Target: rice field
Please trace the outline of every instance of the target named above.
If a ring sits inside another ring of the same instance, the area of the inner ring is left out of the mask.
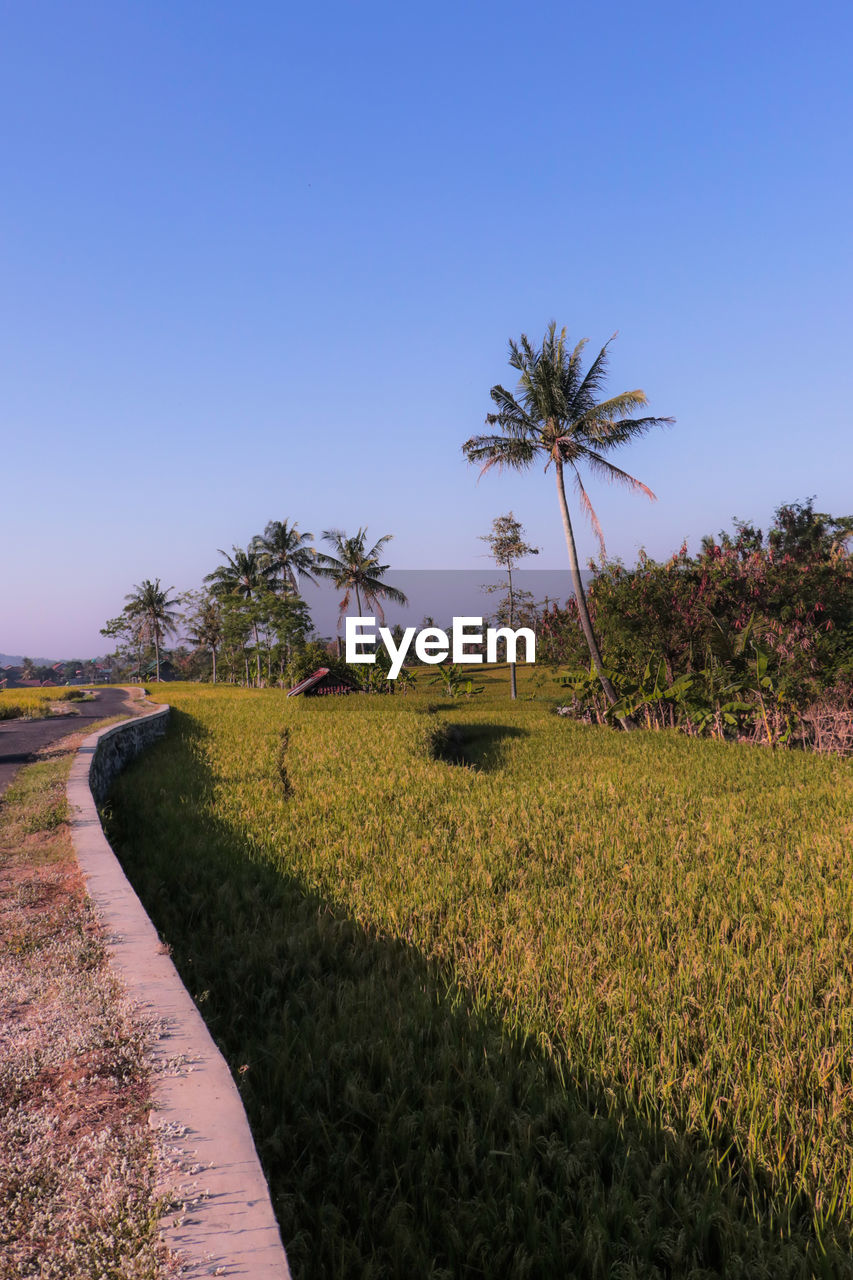
[[[83,698],[83,692],[80,688],[70,687],[48,687],[44,688],[14,688],[0,691],[0,720],[23,718],[40,718],[50,714],[51,704],[69,700],[77,700]]]
[[[853,1176],[853,790],[850,761],[646,732],[625,735],[560,719],[549,700],[510,702],[496,696],[494,678],[483,698],[451,702],[433,688],[406,697],[287,700],[282,692],[174,685],[156,692],[174,706],[171,734],[121,778],[108,801],[110,836],[235,1073],[249,1114],[295,1276],[852,1276]]]

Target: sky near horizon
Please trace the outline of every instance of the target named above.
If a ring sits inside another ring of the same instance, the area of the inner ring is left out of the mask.
[[[191,589],[219,562],[216,548],[243,545],[271,519],[297,520],[301,528],[393,533],[388,559],[399,569],[478,568],[492,518],[512,508],[540,549],[539,567],[560,567],[566,557],[551,473],[477,477],[459,447],[482,428],[493,383],[514,384],[506,342],[524,332],[539,342],[551,318],[595,352],[616,329],[608,391],[644,388],[653,413],[678,419],[613,458],[656,490],[657,502],[591,481],[609,552],[633,564],[640,546],[659,558],[743,516],[765,527],[778,504],[814,495],[819,510],[853,513],[851,176],[853,12],[847,4],[722,3],[710,11],[681,3],[582,5],[567,3],[326,3],[27,3],[0,2],[0,296],[0,531],[3,549],[0,652],[54,657],[99,655],[110,646],[98,631],[143,577]],[[579,552],[594,556],[595,540],[578,515]]]

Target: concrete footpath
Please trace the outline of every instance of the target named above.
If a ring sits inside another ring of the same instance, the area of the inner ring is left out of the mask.
[[[117,975],[143,1016],[159,1021],[166,1029],[155,1046],[152,1126],[162,1130],[166,1145],[177,1157],[174,1194],[190,1206],[182,1216],[165,1224],[166,1243],[183,1256],[186,1277],[230,1276],[264,1280],[289,1280],[290,1272],[269,1195],[240,1096],[226,1064],[103,833],[90,785],[90,769],[100,789],[112,758],[121,766],[128,755],[128,739],[132,737],[134,752],[163,733],[169,712],[166,706],[147,710],[144,722],[138,718],[93,734],[83,742],[73,764],[68,785],[74,847],[90,894],[109,937],[109,947]]]

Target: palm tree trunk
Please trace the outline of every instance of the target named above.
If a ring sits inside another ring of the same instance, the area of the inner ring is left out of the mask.
[[[216,653],[216,648],[213,646],[211,650],[212,654],[212,683],[215,684],[217,680]]]
[[[259,637],[256,623],[253,627],[255,641],[256,655],[256,687],[260,688],[262,681],[261,653]]]
[[[159,645],[158,635],[155,628],[154,635],[155,656],[156,668],[156,682],[160,683],[160,668]]]
[[[512,580],[512,569],[511,564],[507,564],[509,593],[509,627],[514,630],[514,598]],[[511,700],[517,700],[517,688],[516,667],[515,663],[510,663],[510,684]]]
[[[606,697],[611,706],[616,704],[618,696],[611,682],[604,672],[604,666],[592,625],[578,565],[576,547],[565,492],[562,460],[557,459],[556,464],[556,478],[559,501],[569,559],[570,568],[580,622],[588,647],[594,668],[598,676]],[[623,717],[619,717],[619,722],[623,729],[628,730],[633,726]]]

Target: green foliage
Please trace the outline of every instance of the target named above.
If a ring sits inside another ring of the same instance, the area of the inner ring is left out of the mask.
[[[126,597],[125,613],[132,628],[135,623],[139,632],[139,638],[153,645],[155,654],[156,680],[160,680],[160,649],[165,637],[175,632],[180,619],[176,607],[179,603],[179,599],[170,597],[169,592],[175,588],[161,589],[159,577],[153,581],[146,579],[134,588],[133,592]]]
[[[450,663],[443,663],[436,666],[434,675],[429,683],[433,685],[439,685],[444,693],[448,696],[455,699],[464,696],[468,698],[483,693],[484,686],[476,686],[462,666]]]
[[[523,525],[510,512],[493,520],[491,533],[480,539],[489,545],[492,557],[498,565],[506,570],[506,580],[498,584],[490,584],[483,589],[490,593],[504,592],[495,615],[497,623],[515,629],[519,614],[529,614],[534,606],[533,596],[529,592],[521,591],[513,583],[513,570],[521,559],[539,553],[539,549],[525,542]],[[511,666],[511,699],[517,698],[517,677],[514,662]]]
[[[300,533],[297,523],[285,521],[271,521],[267,523],[263,535],[256,536],[251,547],[259,553],[261,567],[271,585],[276,585],[281,596],[298,595],[301,577],[314,584],[315,579],[312,572],[316,565],[316,552],[309,544],[314,541],[311,533]]]
[[[643,557],[635,570],[612,562],[597,571],[587,596],[609,675],[620,692],[620,711],[632,703],[635,712],[657,724],[682,723],[703,731],[754,731],[772,745],[788,740],[811,702],[824,690],[853,675],[853,558],[845,554],[841,534],[848,521],[815,514],[809,504],[780,507],[768,536],[741,521],[717,540],[705,538],[700,555],[689,557],[685,547],[664,564]],[[537,621],[539,659],[581,667],[587,650],[575,608],[572,603],[564,610],[553,608]],[[595,720],[605,715],[589,685],[580,701]],[[662,662],[664,688],[677,687],[679,697],[661,698],[662,690],[646,669],[657,673]]]
[[[279,692],[170,686],[164,692],[176,707],[171,735],[124,774],[112,793],[113,837],[133,881],[175,957],[239,1080],[296,1275],[423,1275],[757,1277],[849,1276],[853,1214],[853,1095],[849,1067],[853,1030],[853,881],[849,874],[853,803],[849,766],[841,760],[658,734],[618,735],[556,719],[547,704],[486,699],[431,713],[426,698],[290,700]],[[436,760],[432,744],[442,727],[463,736],[467,769]]]
[[[531,555],[538,555],[540,549],[524,542],[524,527],[511,511],[505,515],[495,518],[492,523],[492,531],[480,539],[488,544],[491,556],[499,567],[505,568],[510,576],[518,561]]]
[[[217,672],[217,655],[222,645],[224,637],[224,626],[221,606],[215,595],[205,592],[188,593],[185,602],[190,606],[184,618],[187,629],[187,637],[198,651],[209,653],[211,658],[211,676],[215,683]]]
[[[256,684],[282,682],[294,651],[303,644],[311,628],[310,611],[293,586],[298,571],[306,577],[303,558],[310,552],[299,545],[311,535],[298,535],[296,528],[274,523],[267,526],[266,539],[256,537],[248,549],[232,547],[232,554],[219,550],[226,562],[204,578],[221,610],[221,640],[226,673],[230,680],[250,679],[250,660],[254,667]],[[278,574],[282,578],[274,590]]]
[[[297,683],[321,667],[326,667],[334,674],[352,678],[352,671],[342,658],[320,641],[311,641],[302,646],[294,655],[287,670],[287,678],[290,685]]]
[[[27,833],[33,833],[45,831],[55,831],[61,827],[68,821],[69,815],[68,805],[62,788],[59,795],[46,797],[38,807],[34,808],[23,829]]]
[[[362,526],[355,535],[349,536],[338,528],[323,532],[323,539],[332,547],[335,554],[318,553],[315,559],[315,572],[344,592],[339,606],[341,619],[345,615],[354,595],[359,616],[363,616],[365,608],[371,610],[384,623],[383,599],[402,605],[408,604],[405,594],[384,581],[389,566],[380,562],[385,547],[393,535],[384,535],[370,548],[367,543],[367,528]]]
[[[518,343],[509,341],[510,366],[520,373],[515,395],[498,384],[489,392],[497,410],[485,416],[487,425],[499,428],[499,433],[471,437],[462,447],[468,462],[481,464],[481,475],[492,468],[524,470],[541,461],[546,471],[553,465],[577,611],[592,664],[599,674],[604,694],[610,704],[617,702],[617,694],[606,674],[579,570],[574,534],[565,491],[565,471],[574,481],[581,503],[600,541],[602,558],[605,554],[603,533],[583,482],[582,469],[655,497],[649,488],[610,461],[607,454],[659,425],[671,423],[674,419],[632,416],[648,403],[644,392],[638,389],[603,400],[599,398],[606,380],[609,342],[604,346],[585,373],[581,364],[586,339],[569,351],[565,328],[558,333],[552,320],[539,348],[523,333]],[[627,730],[631,723],[622,716],[620,722]]]

